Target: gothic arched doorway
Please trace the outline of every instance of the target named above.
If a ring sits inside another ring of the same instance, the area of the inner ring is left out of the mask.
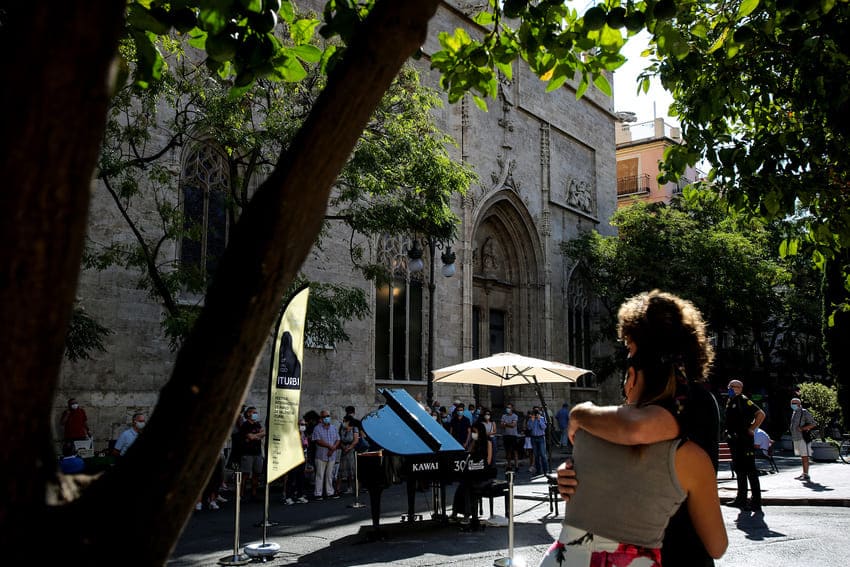
[[[501,190],[485,203],[478,217],[473,236],[472,356],[478,358],[507,351],[533,356],[544,356],[544,290],[541,259],[542,251],[533,220],[516,194],[509,190]],[[504,406],[505,392],[500,388],[482,388],[475,392],[479,402],[496,408]]]

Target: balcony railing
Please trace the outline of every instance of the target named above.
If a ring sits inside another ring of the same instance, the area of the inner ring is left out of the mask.
[[[623,196],[650,192],[650,174],[642,174],[642,175],[622,177],[617,179],[617,196]]]

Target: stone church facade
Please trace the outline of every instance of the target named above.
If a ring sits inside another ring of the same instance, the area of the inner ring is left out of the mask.
[[[347,235],[331,233],[302,269],[311,280],[361,285],[373,302],[372,316],[347,324],[351,342],[305,350],[301,412],[326,408],[340,418],[346,405],[354,405],[361,415],[383,402],[376,389],[396,386],[425,397],[428,360],[437,368],[504,351],[566,362],[589,369],[597,347],[587,339],[595,324],[592,294],[574,281],[575,267],[560,253],[560,244],[592,228],[605,235],[615,233],[608,221],[617,207],[613,101],[592,87],[580,101],[570,85],[551,93],[523,64],[516,64],[513,79],[500,81],[498,101],[488,100],[489,112],[483,112],[468,100],[436,110],[437,125],[458,142],[449,152],[475,169],[480,181],[452,205],[462,223],[453,246],[456,272],[451,278],[442,276],[441,249],[430,259],[427,240],[420,239],[425,269],[412,275],[408,269],[409,237],[390,235],[371,245],[374,255],[396,269],[397,280],[389,287],[368,282],[350,267]],[[88,413],[98,449],[117,437],[136,411],[152,412],[160,390],[169,378],[174,356],[160,326],[162,308],[136,287],[137,274],[114,267],[102,272],[83,271],[78,292],[82,307],[114,332],[106,340],[107,353],[95,353],[92,360],[66,363],[55,409],[58,417],[68,397],[76,397]],[[510,400],[523,411],[538,402],[533,388],[518,386],[502,389],[436,384],[433,397],[445,405],[456,399],[498,408]],[[443,3],[431,26],[432,32],[422,49],[426,55],[417,65],[425,83],[438,86],[438,74],[428,68],[427,56],[438,49],[437,32],[463,26],[472,34],[480,32],[468,17],[472,2]],[[565,401],[612,401],[615,388],[599,376],[571,386],[543,386],[543,395],[554,412]],[[96,187],[91,210],[90,235],[92,239],[120,238],[124,228],[112,202]],[[264,353],[246,402],[264,410],[268,398],[269,352]],[[429,268],[436,260],[433,299],[429,294]],[[174,156],[175,171],[185,171],[184,156]],[[177,243],[163,253],[177,254]],[[434,305],[432,329],[428,310]]]

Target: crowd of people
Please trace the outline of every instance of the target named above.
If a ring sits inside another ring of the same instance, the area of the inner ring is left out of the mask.
[[[655,290],[627,299],[618,312],[618,332],[627,353],[622,405],[603,406],[585,402],[571,408],[565,402],[552,418],[541,405],[522,412],[509,403],[497,411],[457,399],[451,404],[417,402],[489,473],[495,473],[495,457],[501,439],[507,471],[517,471],[525,459],[531,475],[551,473],[547,438],[572,451],[573,458],[559,465],[555,481],[562,497],[568,501],[561,533],[541,563],[546,566],[627,565],[640,558],[650,565],[710,565],[726,551],[727,539],[716,487],[719,431],[725,430],[738,483],[737,497],[728,504],[758,514],[762,513],[756,454],[769,452],[773,442],[760,427],[767,414],[745,394],[742,380],[730,380],[723,414],[705,381],[714,355],[702,316],[693,304],[674,295]],[[357,490],[357,453],[373,449],[353,406],[347,406],[343,418],[335,420],[328,409],[307,411],[299,420],[300,445],[305,461],[282,477],[282,502],[287,505],[338,498]],[[229,488],[227,469],[242,472],[241,496],[256,499],[265,469],[264,453],[266,432],[262,415],[254,406],[245,406],[234,426],[231,440],[195,509],[215,509],[228,500],[220,493]],[[75,443],[92,439],[85,412],[73,398],[60,419],[64,429],[63,453],[58,465],[67,475],[83,471],[85,465],[76,453]],[[818,426],[797,395],[791,401],[790,431],[795,454],[801,457],[803,472],[796,480],[810,481],[811,430]],[[125,455],[145,426],[145,414],[136,413],[113,447],[114,456]],[[461,482],[455,492],[453,515],[470,513],[469,486]]]

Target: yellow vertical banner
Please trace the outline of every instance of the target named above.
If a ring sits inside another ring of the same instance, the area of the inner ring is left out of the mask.
[[[303,462],[304,456],[298,424],[300,401],[306,313],[309,294],[309,288],[305,286],[294,295],[285,308],[277,327],[272,357],[269,397],[267,443],[266,451],[267,483],[272,482]]]

